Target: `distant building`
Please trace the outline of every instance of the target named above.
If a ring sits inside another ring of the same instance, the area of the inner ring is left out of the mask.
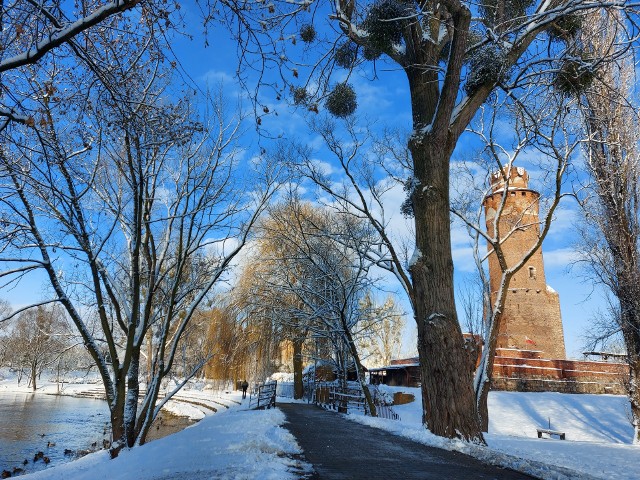
[[[378,368],[369,369],[370,383],[377,385],[382,384],[392,386],[398,386],[419,387],[421,377],[419,367],[419,357],[410,357],[412,358],[392,360],[390,365]]]
[[[534,391],[553,391],[569,393],[624,393],[623,383],[629,368],[623,363],[567,360],[558,294],[546,282],[542,250],[541,247],[511,279],[500,321],[497,347],[491,387],[498,390]],[[529,175],[523,167],[513,167],[510,171],[507,189],[501,172],[494,174],[491,179],[491,192],[484,200],[485,215],[487,231],[493,234],[501,202],[506,194],[504,206],[498,222],[500,235],[510,235],[503,242],[506,263],[509,267],[521,260],[539,238],[540,231],[539,214],[539,193],[529,188]],[[503,276],[495,253],[489,257],[490,286],[494,299]]]

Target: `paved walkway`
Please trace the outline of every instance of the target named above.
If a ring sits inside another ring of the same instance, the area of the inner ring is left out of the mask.
[[[533,478],[520,473],[488,465],[466,455],[426,446],[384,431],[347,420],[337,413],[326,411],[313,405],[295,404],[279,404],[278,407],[286,414],[287,422],[284,426],[295,436],[302,449],[305,460],[313,465],[316,473],[310,478],[324,480],[361,479],[407,480],[416,479],[463,479],[476,480],[485,479],[524,480]]]

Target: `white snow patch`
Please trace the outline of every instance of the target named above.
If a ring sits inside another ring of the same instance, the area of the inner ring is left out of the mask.
[[[274,480],[300,478],[300,471],[309,471],[309,466],[294,459],[290,455],[302,453],[293,435],[281,426],[285,418],[283,413],[277,409],[258,411],[243,411],[238,409],[207,417],[196,424],[178,433],[123,452],[115,460],[110,460],[107,451],[94,453],[73,462],[22,477],[30,480],[58,478],[68,480],[93,480],[97,478],[108,478],[112,480],[165,480],[181,478],[196,479],[232,479],[237,480],[262,479]]]
[[[409,268],[413,267],[420,259],[422,256],[420,249],[416,247],[409,262]]]

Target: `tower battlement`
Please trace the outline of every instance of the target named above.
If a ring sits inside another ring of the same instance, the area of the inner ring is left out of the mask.
[[[527,171],[522,167],[511,167],[511,169],[504,167],[502,172],[498,171],[493,173],[489,181],[493,193],[504,189],[505,179],[508,175],[508,189],[528,189],[529,175]]]

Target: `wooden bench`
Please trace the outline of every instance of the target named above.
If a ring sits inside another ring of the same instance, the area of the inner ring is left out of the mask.
[[[542,438],[542,434],[545,433],[551,436],[556,435],[558,436],[560,440],[565,440],[565,433],[563,432],[552,430],[551,429],[537,428],[537,434],[538,438]]]

